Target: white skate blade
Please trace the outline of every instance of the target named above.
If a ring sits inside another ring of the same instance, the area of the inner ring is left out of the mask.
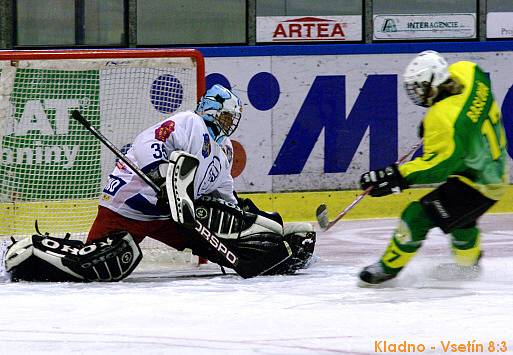
[[[376,289],[385,288],[393,288],[398,286],[398,282],[397,277],[393,279],[387,280],[377,284],[372,284],[364,281],[360,279],[357,280],[356,286],[360,288],[372,288]]]

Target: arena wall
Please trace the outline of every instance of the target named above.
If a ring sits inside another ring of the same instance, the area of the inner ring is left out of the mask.
[[[474,61],[490,74],[497,102],[502,109],[508,140],[512,141],[513,105],[513,43],[504,42],[440,43],[349,45],[261,46],[252,47],[200,48],[206,58],[207,87],[212,84],[219,83],[232,87],[244,101],[244,119],[234,137],[241,145],[247,159],[239,154],[237,162],[240,175],[235,178],[237,191],[251,193],[277,209],[280,200],[284,198],[283,205],[299,199],[313,208],[324,198],[341,205],[338,201],[351,201],[358,192],[358,180],[361,173],[394,162],[418,141],[417,128],[425,109],[413,105],[408,99],[402,86],[401,74],[409,61],[420,51],[430,49],[442,52],[449,62],[464,60]],[[409,194],[391,197],[392,203],[383,198],[372,215],[381,216],[396,215],[398,211],[389,204],[400,207],[421,192],[412,189]],[[513,204],[500,204],[495,211],[504,212],[513,211]],[[292,210],[293,219],[305,219],[306,215],[296,216]],[[358,210],[369,210],[364,207],[355,209],[356,218]],[[513,145],[509,149],[509,155],[513,156]],[[381,202],[387,205],[384,210]]]

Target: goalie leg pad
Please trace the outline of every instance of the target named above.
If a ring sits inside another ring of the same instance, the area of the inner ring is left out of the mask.
[[[170,156],[168,169],[166,176],[166,187],[172,218],[175,222],[186,225],[190,227],[194,226],[195,222],[194,211],[194,181],[199,162],[195,156],[181,151],[173,151]]]
[[[271,269],[289,258],[292,252],[288,246],[283,240],[282,235],[273,233],[265,233],[265,232],[242,236],[236,239],[229,239],[220,237],[214,232],[197,220],[197,226],[190,237],[195,239],[191,243],[192,252],[197,255],[205,258],[210,261],[226,267],[231,268],[244,278],[249,278],[265,274],[267,270]]]
[[[141,249],[127,232],[114,232],[90,244],[85,245],[80,241],[52,237],[45,235],[34,235],[13,244],[7,252],[5,261],[6,269],[10,274],[13,281],[23,280],[28,281],[84,282],[91,281],[118,281],[129,275],[139,263],[142,257]]]
[[[229,239],[236,239],[246,224],[244,211],[234,204],[212,196],[203,196],[195,201],[195,215],[198,220],[211,231],[215,232],[218,237]]]
[[[250,200],[242,200],[240,207],[216,198],[206,196],[196,200],[196,215],[200,228],[196,230],[199,232],[203,227],[215,233],[215,239],[206,238],[210,241],[215,240],[217,245],[224,246],[216,249],[229,250],[236,257],[237,263],[232,265],[228,264],[214,252],[206,250],[200,246],[192,251],[214,262],[232,268],[243,277],[250,277],[260,275],[291,274],[299,269],[307,267],[313,255],[316,239],[316,235],[312,225],[308,223],[288,223],[284,224],[279,214],[260,211]]]
[[[312,256],[315,243],[315,233],[311,224],[307,223],[291,223],[284,226],[281,217],[277,214],[273,214],[262,212],[255,207],[249,210],[212,197],[203,197],[196,201],[196,212],[197,222],[199,226],[196,230],[201,236],[208,240],[215,249],[205,250],[202,244],[193,249],[194,253],[207,258],[211,261],[233,269],[240,275],[244,277],[251,277],[260,275],[283,274],[290,274],[307,265]],[[233,258],[221,257],[217,254],[223,250],[225,255]],[[227,263],[225,259],[236,262]]]
[[[262,232],[243,236],[237,239],[228,239],[223,241],[239,257],[237,268],[234,269],[238,274],[245,278],[268,274],[268,271],[273,269],[287,262],[290,258],[292,254],[291,249],[287,243],[283,241],[282,235],[268,232]]]
[[[285,223],[283,229],[284,232],[283,239],[290,247],[292,254],[290,258],[283,263],[266,272],[267,275],[278,274],[292,274],[300,269],[307,268],[310,264],[313,256],[316,240],[316,234],[313,226],[309,223],[295,222],[293,223]]]

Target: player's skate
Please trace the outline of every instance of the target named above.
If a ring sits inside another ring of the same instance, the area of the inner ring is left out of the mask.
[[[360,280],[368,284],[381,284],[381,283],[394,278],[398,275],[396,274],[392,274],[386,273],[380,261],[363,268],[359,275]]]
[[[482,253],[481,251],[476,261],[473,265],[461,265],[457,263],[446,263],[438,265],[433,272],[432,276],[436,279],[441,281],[464,280],[474,280],[478,278],[481,272],[481,268],[479,264],[482,257]]]

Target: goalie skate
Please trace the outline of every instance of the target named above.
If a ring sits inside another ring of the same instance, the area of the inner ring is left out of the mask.
[[[7,252],[8,248],[8,246],[11,244],[7,241],[0,241],[0,282],[9,279],[9,275],[6,271],[5,264],[5,256]]]

